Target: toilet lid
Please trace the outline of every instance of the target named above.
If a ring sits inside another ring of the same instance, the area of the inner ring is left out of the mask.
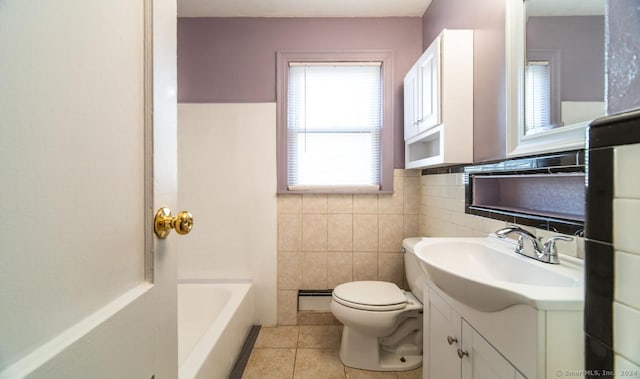
[[[371,309],[378,307],[383,308],[382,310],[395,310],[404,308],[407,302],[407,298],[404,292],[394,283],[378,281],[357,281],[342,284],[336,287],[333,292],[333,296],[337,298],[341,303],[346,302],[351,303],[347,305],[358,308]]]

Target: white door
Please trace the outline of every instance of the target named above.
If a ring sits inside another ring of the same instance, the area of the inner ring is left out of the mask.
[[[162,242],[153,237],[151,229],[153,210],[159,206],[176,206],[176,157],[175,0],[44,1],[0,0],[0,378],[173,378],[177,377],[175,255],[170,244],[175,235]]]

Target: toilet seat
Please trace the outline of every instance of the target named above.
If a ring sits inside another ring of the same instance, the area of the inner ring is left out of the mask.
[[[406,294],[394,283],[378,281],[357,281],[342,284],[336,287],[333,292],[333,299],[340,304],[352,308],[371,311],[392,311],[404,309],[408,301]]]

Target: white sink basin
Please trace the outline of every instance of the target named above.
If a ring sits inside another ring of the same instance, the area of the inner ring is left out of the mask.
[[[537,309],[552,310],[582,310],[584,299],[584,267],[582,261],[574,258],[561,256],[561,263],[557,265],[539,262],[515,253],[515,244],[508,240],[501,240],[494,236],[486,238],[425,238],[416,244],[414,249],[422,268],[434,284],[450,296],[460,302],[479,311],[488,312],[498,311],[517,304],[527,304]]]

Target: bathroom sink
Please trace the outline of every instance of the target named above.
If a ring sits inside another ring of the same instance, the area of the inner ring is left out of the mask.
[[[495,312],[516,304],[527,304],[537,309],[550,310],[582,310],[584,298],[584,267],[582,261],[571,257],[562,256],[560,264],[555,265],[537,261],[515,253],[515,243],[491,235],[486,238],[423,238],[415,246],[414,250],[422,268],[428,275],[430,281],[454,299],[474,309],[485,312]]]

